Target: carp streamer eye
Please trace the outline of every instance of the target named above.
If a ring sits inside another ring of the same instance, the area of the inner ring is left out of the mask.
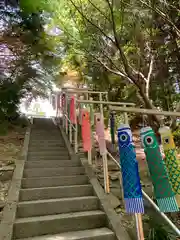
[[[126,134],[122,134],[120,137],[120,140],[124,142],[125,141],[129,138],[128,137]]]
[[[99,123],[100,119],[100,118],[98,118],[97,120]]]
[[[151,145],[153,142],[153,138],[149,136],[145,138],[145,141],[147,145]]]
[[[167,136],[165,139],[164,137],[164,142],[165,144],[169,144],[170,142],[169,138]]]

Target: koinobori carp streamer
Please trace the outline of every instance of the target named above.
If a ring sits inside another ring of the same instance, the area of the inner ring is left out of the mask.
[[[104,130],[104,120],[101,114],[100,113],[96,113],[95,116],[96,132],[96,133],[98,137],[98,145],[99,143],[100,154],[103,155],[107,153],[106,144]]]
[[[75,102],[75,98],[76,97],[72,96],[70,102],[70,119],[73,124],[76,124],[76,109]]]
[[[154,132],[151,127],[145,127],[141,129],[141,141],[143,146],[147,161],[149,170],[154,188],[154,191],[158,206],[162,212],[175,212],[179,210],[178,207],[175,197],[175,195],[172,189],[170,182],[169,182],[167,170],[162,157],[156,136]]]
[[[133,144],[132,135],[129,124],[122,124],[118,129],[118,141],[120,158],[120,162],[122,174],[123,188],[124,195],[125,207],[127,213],[144,213],[144,206],[143,202],[142,191],[140,181],[138,166],[138,163],[136,157],[135,149]]]
[[[89,114],[88,110],[84,109],[82,111],[82,120],[81,118],[82,122],[81,128],[82,136],[83,144],[83,148],[85,152],[90,151],[92,147],[91,134],[91,128]]]
[[[163,148],[165,156],[164,160],[166,165],[170,182],[173,190],[176,195],[176,199],[178,203],[179,207],[180,205],[180,159],[178,159],[176,148],[171,130],[168,126],[165,126],[161,128],[160,127],[159,132],[161,136],[161,141]]]

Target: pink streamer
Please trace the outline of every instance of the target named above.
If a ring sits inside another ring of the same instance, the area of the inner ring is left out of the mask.
[[[98,137],[99,148],[100,150],[100,154],[103,155],[107,153],[106,144],[104,130],[104,123],[102,115],[100,113],[96,113],[95,116],[96,129],[96,133]]]
[[[61,107],[63,113],[65,110],[65,94],[63,93],[61,97]]]
[[[75,107],[75,97],[73,96],[71,97],[70,106],[70,119],[73,124],[76,124],[76,120]]]
[[[60,93],[58,93],[57,96],[57,108],[60,109]]]
[[[91,136],[91,130],[90,121],[89,112],[87,110],[83,109],[82,112],[82,124],[81,129],[82,133],[83,147],[83,148],[85,152],[90,151],[92,147]]]

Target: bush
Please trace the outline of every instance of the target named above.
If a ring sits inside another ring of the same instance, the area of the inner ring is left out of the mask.
[[[177,147],[180,147],[180,127],[175,131],[173,132],[174,140]]]

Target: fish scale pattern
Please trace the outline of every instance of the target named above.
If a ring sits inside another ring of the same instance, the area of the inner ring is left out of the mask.
[[[161,154],[159,148],[149,148],[147,152],[146,150],[146,157],[148,161],[149,170],[151,175],[152,180],[154,187],[155,194],[157,199],[160,198],[173,197],[174,195],[170,184],[168,179],[168,175],[166,171],[166,167],[164,163],[165,162],[160,160],[162,159]]]
[[[178,161],[176,156],[177,154],[175,149],[169,149],[164,151],[166,158],[165,156],[165,160],[169,176],[169,179],[171,183],[173,190],[175,193],[180,194],[180,165]]]
[[[120,160],[122,171],[123,186],[124,194],[125,206],[127,213],[144,213],[144,207],[143,202],[142,193],[139,175],[138,168],[138,164],[136,158],[135,150],[133,145],[129,145],[120,149]]]

